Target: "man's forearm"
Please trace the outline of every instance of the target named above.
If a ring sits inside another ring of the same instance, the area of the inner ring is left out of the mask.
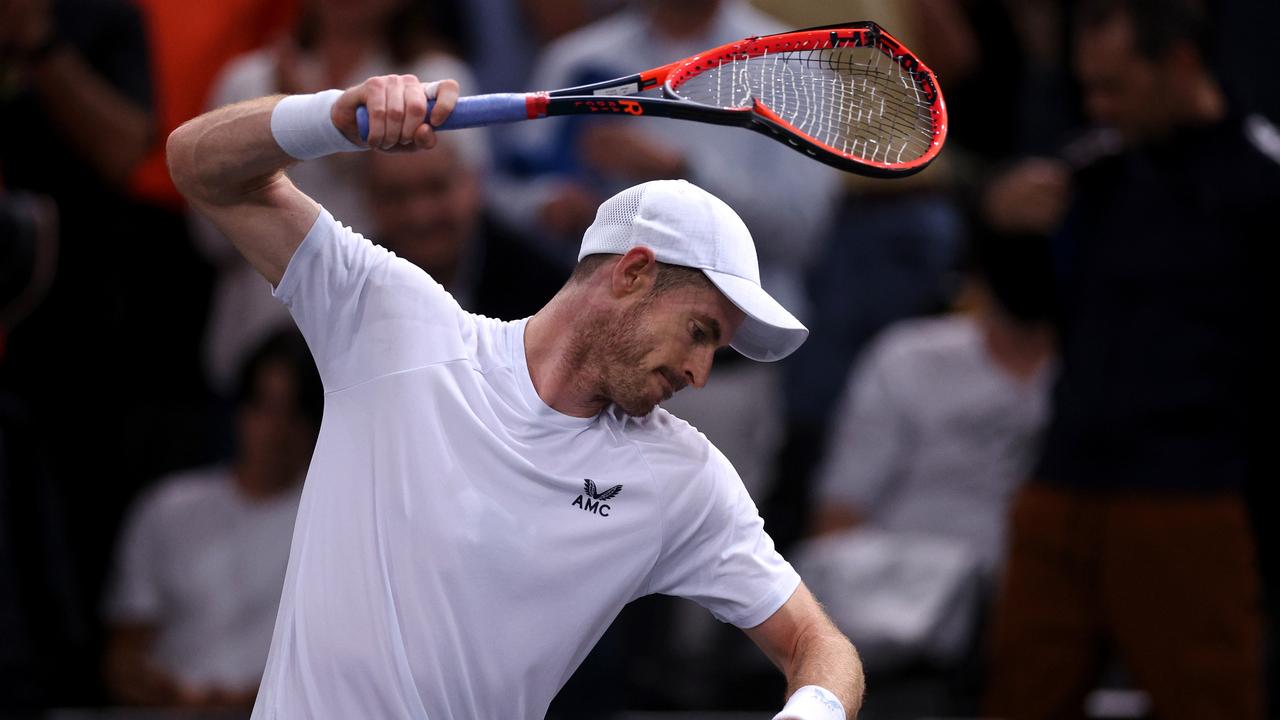
[[[212,111],[187,122],[169,136],[167,149],[170,171],[176,185],[182,193],[195,202],[219,205],[234,203],[269,185],[295,160],[282,150],[271,134],[271,114],[281,97],[273,96],[242,102]]]
[[[836,719],[853,720],[860,709],[865,684],[860,660],[853,646],[826,614],[806,586],[802,582],[786,603],[764,622],[745,631],[788,678],[788,699],[785,708],[775,717],[788,720]]]
[[[852,643],[832,625],[830,628],[816,627],[804,633],[798,639],[788,676],[788,697],[801,688],[810,685],[820,686],[835,694],[844,707],[847,719],[851,720],[856,717],[860,709],[865,689],[865,681],[860,660]]]

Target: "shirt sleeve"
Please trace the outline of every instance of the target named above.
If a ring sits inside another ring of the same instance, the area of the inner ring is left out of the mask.
[[[799,575],[776,550],[756,507],[731,464],[718,450],[712,448],[710,458],[699,478],[672,480],[667,514],[664,518],[662,550],[650,577],[649,592],[678,596],[693,600],[710,611],[719,620],[743,628],[755,627],[766,620],[783,605],[799,585]]]
[[[906,436],[909,430],[898,399],[894,395],[890,376],[891,364],[884,342],[880,342],[871,349],[865,361],[856,365],[851,375],[826,455],[819,467],[817,475],[818,502],[853,505],[864,512],[872,511],[894,479],[908,441]]]
[[[323,210],[292,258],[274,294],[287,306],[312,351],[326,391],[331,393],[382,376],[470,356],[468,349],[474,342],[474,317],[464,312],[442,286],[417,267],[336,222],[328,211]]]

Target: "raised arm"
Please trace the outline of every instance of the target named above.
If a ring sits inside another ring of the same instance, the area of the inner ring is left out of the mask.
[[[860,659],[851,642],[836,628],[803,582],[788,601],[764,623],[744,631],[784,673],[788,681],[788,704],[774,720],[853,720],[860,711],[865,685]],[[833,706],[832,699],[839,700],[840,708]]]
[[[447,80],[425,86],[411,75],[374,77],[341,93],[334,91],[307,96],[261,98],[221,108],[195,118],[174,131],[168,139],[168,161],[175,184],[196,210],[207,216],[270,283],[278,284],[293,254],[319,214],[319,206],[291,183],[283,171],[294,162],[335,152],[366,148],[358,137],[355,113],[360,104],[369,108],[369,147],[388,152],[403,152],[433,148],[436,139],[430,124],[421,123],[426,113],[428,92],[436,99],[430,123],[439,124],[447,118],[457,100],[457,83]]]

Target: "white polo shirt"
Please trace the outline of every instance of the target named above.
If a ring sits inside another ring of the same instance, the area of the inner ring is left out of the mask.
[[[289,308],[312,349],[326,389],[324,420],[304,489],[269,659],[253,718],[542,718],[552,698],[627,602],[650,593],[693,598],[723,621],[750,628],[770,617],[798,587],[799,576],[775,550],[750,497],[729,462],[698,431],[660,409],[639,419],[612,408],[590,419],[562,415],[541,401],[531,382],[523,346],[524,321],[504,322],[465,313],[443,288],[417,267],[370,243],[322,211],[275,291]]]

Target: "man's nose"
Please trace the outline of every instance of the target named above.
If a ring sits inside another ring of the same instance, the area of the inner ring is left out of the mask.
[[[688,383],[696,388],[704,387],[708,379],[713,364],[714,348],[696,349],[689,359],[685,369],[685,376]]]

